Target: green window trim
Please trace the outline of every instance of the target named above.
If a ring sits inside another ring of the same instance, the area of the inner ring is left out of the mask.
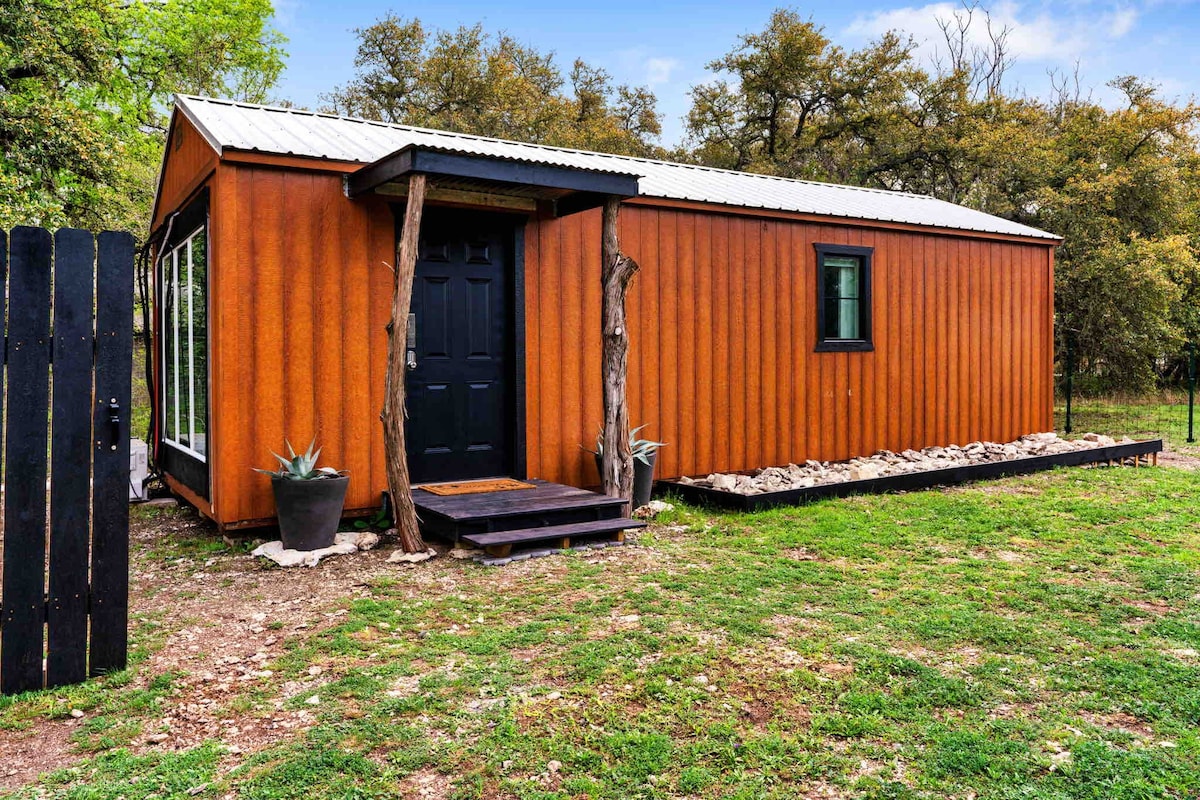
[[[871,327],[871,266],[873,248],[826,244],[816,244],[817,284],[817,352],[857,352],[874,350]]]

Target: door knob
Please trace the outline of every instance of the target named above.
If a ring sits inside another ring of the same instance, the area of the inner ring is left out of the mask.
[[[416,354],[415,350],[409,349],[406,355],[406,365],[409,370],[413,370],[417,367]]]

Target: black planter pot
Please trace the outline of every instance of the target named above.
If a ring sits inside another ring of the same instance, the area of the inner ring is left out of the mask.
[[[634,475],[632,508],[636,509],[649,503],[652,492],[657,451],[648,454],[649,464],[643,463],[640,459],[634,458]]]
[[[305,551],[320,549],[333,544],[343,509],[349,478],[345,476],[312,480],[294,480],[272,475],[272,483],[281,537],[284,548]]]
[[[633,458],[634,470],[633,493],[631,511],[645,505],[650,501],[652,492],[657,451],[648,455],[649,464],[644,463],[638,458]],[[602,473],[602,463],[600,455],[595,456],[598,474],[603,482]]]

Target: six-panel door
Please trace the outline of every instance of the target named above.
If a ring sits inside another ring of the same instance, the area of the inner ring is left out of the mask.
[[[416,330],[407,377],[408,417],[406,432],[412,481],[417,482],[471,479],[510,474],[512,467],[512,368],[510,283],[512,227],[503,217],[429,209],[423,222],[411,304]]]

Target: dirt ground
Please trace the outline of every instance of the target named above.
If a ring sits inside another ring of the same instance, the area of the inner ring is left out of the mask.
[[[186,750],[206,740],[222,740],[235,752],[249,752],[310,725],[314,718],[309,712],[278,709],[273,715],[237,717],[228,711],[228,701],[242,682],[266,676],[263,665],[282,655],[282,640],[299,631],[314,631],[334,622],[338,614],[325,612],[342,600],[365,596],[364,581],[396,568],[385,560],[394,547],[385,542],[378,550],[324,561],[318,569],[279,570],[246,555],[244,547],[207,558],[164,558],[162,546],[167,540],[205,536],[220,540],[216,529],[193,513],[171,513],[150,517],[136,515],[131,526],[131,592],[132,624],[136,627],[140,618],[151,619],[167,635],[136,673],[132,686],[141,689],[154,677],[169,673],[178,675],[163,705],[160,724],[146,723],[144,734],[130,748],[136,753],[152,749]],[[0,751],[6,754],[0,769],[0,790],[26,785],[45,772],[74,764],[85,756],[74,749],[72,737],[87,721],[85,717],[38,721],[26,730],[0,730]],[[284,685],[279,704],[305,687]],[[416,585],[438,570],[424,570]],[[168,734],[160,741],[149,740],[161,731]]]
[[[1159,454],[1158,461],[1160,465],[1192,470],[1200,469],[1200,450],[1194,447],[1189,447],[1187,451],[1165,450]]]
[[[160,700],[160,715],[142,722],[142,732],[126,746],[134,756],[154,751],[184,751],[211,740],[226,745],[228,767],[255,751],[297,735],[317,722],[317,712],[284,707],[298,694],[315,689],[335,676],[310,671],[307,681],[287,681],[271,696],[272,712],[238,710],[249,684],[271,676],[267,666],[285,653],[285,640],[308,637],[339,622],[346,602],[369,596],[367,581],[404,572],[405,591],[412,597],[441,596],[455,591],[463,565],[446,555],[447,546],[431,541],[440,556],[415,568],[386,562],[398,543],[386,537],[375,550],[323,560],[318,567],[285,569],[247,555],[257,541],[250,536],[224,541],[232,546],[180,557],[179,542],[222,543],[221,533],[193,510],[170,507],[158,513],[136,512],[131,519],[131,631],[149,623],[165,637],[144,648],[149,652],[126,689],[145,689],[158,676],[173,675],[170,692]],[[92,714],[72,718],[70,699],[46,697],[46,704],[58,703],[51,718],[39,717],[20,730],[0,728],[0,793],[35,783],[41,774],[76,764],[89,756],[75,741]],[[525,574],[525,570],[493,569],[491,578],[499,591]],[[638,548],[623,548],[610,554],[636,563],[647,556]],[[565,567],[546,563],[537,568],[552,571]]]

